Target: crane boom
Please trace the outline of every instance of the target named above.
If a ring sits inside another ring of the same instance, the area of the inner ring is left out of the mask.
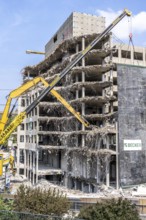
[[[94,40],[81,52],[78,55],[58,76],[54,79],[50,85],[48,84],[46,89],[44,89],[40,95],[32,103],[22,112],[14,118],[14,119],[10,124],[5,130],[1,132],[0,137],[0,144],[3,144],[10,135],[18,126],[23,120],[26,116],[28,114],[34,109],[37,105],[48,93],[52,91],[52,90],[63,77],[80,61],[96,44],[112,30],[115,25],[127,15],[127,16],[131,16],[131,12],[129,12],[126,8],[120,16],[119,16]],[[83,118],[80,119],[83,119],[87,125],[88,127],[88,122]]]
[[[116,24],[118,24],[127,14],[127,16],[131,16],[131,12],[126,9],[125,9],[122,14],[117,17],[105,30],[90,43],[83,51],[79,53],[77,57],[68,65],[67,66],[50,84],[40,95],[31,105],[26,108],[26,114],[30,113],[33,108],[35,108],[38,103],[52,90],[65,75],[81,60],[94,46],[114,28]]]

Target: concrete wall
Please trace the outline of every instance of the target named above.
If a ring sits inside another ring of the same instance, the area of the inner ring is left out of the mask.
[[[123,45],[116,43],[113,42],[113,46],[117,46],[116,47],[115,53],[113,53],[113,62],[118,63],[122,63],[127,65],[128,64],[135,65],[146,66],[146,49],[143,47],[134,46],[134,49],[133,46]]]
[[[104,30],[105,26],[105,18],[83,13],[75,12],[73,12],[66,20],[63,24],[49,41],[45,46],[45,50],[46,56],[47,57],[55,50],[57,46],[63,42],[65,40],[69,39],[73,37],[90,34],[97,33],[99,33]]]
[[[123,65],[117,65],[118,77],[118,110],[119,132],[119,155],[120,177],[121,185],[139,184],[145,182],[146,182],[146,122],[146,68],[140,67],[136,67],[128,65],[127,66]],[[132,144],[136,141],[141,141],[142,145],[133,145],[128,144],[129,145],[124,145],[124,139],[126,144],[127,140]]]

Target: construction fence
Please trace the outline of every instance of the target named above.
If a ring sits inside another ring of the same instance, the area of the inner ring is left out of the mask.
[[[68,217],[70,218],[65,218],[57,216],[40,215],[36,214],[27,213],[17,212],[12,211],[0,210],[0,219],[3,220],[33,220],[31,219],[38,220],[84,220],[82,219],[72,218]],[[142,214],[140,214],[140,218],[143,220],[146,220],[146,215]]]
[[[33,220],[31,219],[38,220],[82,220],[84,219],[80,219],[73,217],[69,217],[53,216],[47,215],[35,214],[23,212],[9,211],[4,210],[0,210],[0,220]],[[93,205],[95,205],[95,203],[82,202],[74,200],[75,201],[71,201],[71,207],[70,211],[73,213],[79,213],[80,209],[86,206]],[[142,220],[146,220],[146,205],[141,203],[142,204],[135,204],[138,211]],[[73,216],[72,214],[71,216]]]
[[[65,217],[56,216],[42,215],[38,214],[34,214],[22,212],[8,211],[4,210],[0,210],[0,220],[33,220],[31,219],[36,220],[74,220],[72,219],[77,220],[81,220],[83,219],[79,219],[70,217],[67,217],[63,218]]]

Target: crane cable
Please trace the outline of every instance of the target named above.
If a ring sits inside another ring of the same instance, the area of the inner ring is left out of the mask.
[[[128,17],[129,27],[129,41],[127,54],[129,51],[129,49],[130,43],[133,49],[133,65],[134,63],[134,59],[136,59],[139,66],[139,63],[137,55],[135,51],[135,46],[134,45],[133,38],[132,23],[132,17]]]

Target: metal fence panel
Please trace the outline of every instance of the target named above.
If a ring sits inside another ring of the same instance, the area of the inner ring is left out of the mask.
[[[81,219],[69,218],[65,218],[58,216],[53,216],[45,215],[35,214],[19,212],[12,211],[0,210],[0,220],[33,220],[31,219],[36,220],[65,220],[63,219],[68,220],[83,220]]]

